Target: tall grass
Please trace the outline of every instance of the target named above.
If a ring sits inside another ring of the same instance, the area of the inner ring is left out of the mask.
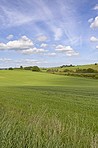
[[[4,114],[3,113],[1,117],[2,119],[0,122],[0,148],[47,148],[70,148],[68,147],[77,148],[97,148],[98,136],[97,134],[93,132],[93,125],[90,127],[86,125],[85,126],[85,122],[83,118],[81,120],[82,123],[80,123],[80,120],[77,114],[74,115],[74,120],[71,119],[73,118],[69,115],[65,116],[63,122],[59,119],[58,119],[56,115],[50,118],[46,112],[47,112],[47,109],[42,111],[43,112],[42,115],[36,114],[36,115],[32,113],[32,115],[28,116],[27,116],[22,112],[11,112]]]

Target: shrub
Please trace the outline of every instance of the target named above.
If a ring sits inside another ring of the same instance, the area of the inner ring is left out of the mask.
[[[27,67],[24,67],[24,70],[32,70],[33,67],[31,66]]]
[[[88,68],[87,71],[89,73],[94,73],[96,71],[94,69],[90,68]]]
[[[7,70],[13,70],[13,68],[11,67]]]
[[[76,72],[79,73],[96,73],[98,72],[91,68],[87,68],[89,69],[76,69]]]
[[[65,68],[63,72],[75,72],[72,70],[66,69]]]
[[[41,69],[37,66],[33,66],[32,69],[32,71],[36,71],[39,72],[40,70]]]

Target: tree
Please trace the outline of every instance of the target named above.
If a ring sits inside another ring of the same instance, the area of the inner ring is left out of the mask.
[[[32,72],[33,71],[39,72],[40,70],[41,69],[37,66],[33,66],[32,68]]]
[[[20,66],[20,69],[23,69],[23,66]]]
[[[7,70],[13,70],[13,68],[11,67]]]

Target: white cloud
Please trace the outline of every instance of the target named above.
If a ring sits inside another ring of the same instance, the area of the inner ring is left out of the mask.
[[[24,14],[18,10],[16,10],[12,8],[5,7],[1,5],[0,7],[2,11],[2,15],[3,14],[1,19],[1,23],[6,27],[14,26],[18,26],[23,24],[28,23],[31,21],[32,21],[32,17],[27,15],[27,14],[24,13]]]
[[[54,32],[55,32],[55,36],[54,34],[55,40],[60,40],[61,35],[62,37],[62,32],[61,28],[57,28]]]
[[[62,52],[73,51],[73,49],[69,46],[58,45],[57,47],[56,45],[56,51],[58,52]]]
[[[49,45],[52,47],[56,47],[56,45],[52,44],[54,45]]]
[[[22,36],[21,39],[18,40],[10,41],[6,44],[2,43],[0,43],[0,50],[24,50],[28,49],[34,45],[32,41],[28,38],[26,36]]]
[[[0,63],[1,68],[2,66],[5,67],[18,67],[16,66],[20,67],[20,65],[27,66],[40,65],[46,64],[49,62],[41,60],[29,59],[19,59],[17,60],[13,59],[1,58],[0,61],[1,65]]]
[[[58,54],[54,53],[48,53],[44,55],[52,56],[56,56]]]
[[[37,39],[37,41],[41,42],[42,41],[46,41],[47,39],[47,37],[45,36],[39,36]]]
[[[17,63],[34,63],[38,62],[38,60],[30,59],[24,59],[20,60],[16,61],[18,60],[14,61]]]
[[[41,49],[37,49],[35,46],[34,48],[26,49],[28,50],[23,50],[22,53],[26,55],[35,54],[41,54],[49,51],[47,50]]]
[[[92,28],[98,28],[98,15],[97,18],[96,16],[94,21],[90,26],[90,28],[94,29]]]
[[[98,49],[98,46],[96,46],[96,49]]]
[[[1,57],[0,62],[8,63],[13,61],[11,60],[13,59],[2,58]]]
[[[70,56],[68,57],[73,56],[78,56],[80,54],[78,52],[70,51],[69,50],[66,54],[66,56]]]
[[[96,6],[92,9],[97,10],[98,10],[98,4],[96,4]]]
[[[12,39],[13,37],[13,35],[10,35],[6,38],[8,39]]]
[[[90,24],[93,20],[93,18],[90,18],[88,21]]]
[[[90,38],[91,43],[92,42],[94,42],[98,41],[98,39],[93,36]]]
[[[58,52],[63,53],[67,56],[76,56],[80,54],[76,52],[69,46],[58,45],[58,47],[57,45],[55,51]]]
[[[47,47],[47,44],[42,43],[42,44],[39,46],[44,48]]]

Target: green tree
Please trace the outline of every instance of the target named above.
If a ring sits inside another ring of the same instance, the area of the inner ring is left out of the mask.
[[[13,70],[13,68],[11,67],[7,70]]]
[[[23,69],[23,66],[20,66],[20,69]]]
[[[37,66],[33,66],[32,68],[32,72],[33,71],[39,72],[40,70],[41,69]]]

